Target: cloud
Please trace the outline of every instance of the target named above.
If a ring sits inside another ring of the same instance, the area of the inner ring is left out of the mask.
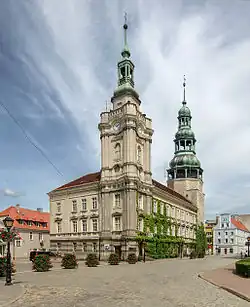
[[[18,27],[12,22],[8,38],[11,47],[5,55],[5,65],[10,65],[15,60],[15,67],[6,66],[3,85],[8,75],[12,77],[10,84],[15,84],[11,92],[22,98],[22,105],[18,100],[8,99],[9,102],[15,101],[13,108],[29,119],[29,130],[33,137],[51,157],[57,160],[67,178],[80,175],[83,170],[98,170],[100,162],[100,146],[99,133],[97,128],[100,112],[105,109],[105,101],[111,97],[116,84],[116,66],[122,46],[122,24],[124,11],[128,11],[129,25],[128,39],[135,67],[135,84],[142,101],[141,108],[153,121],[152,166],[154,177],[159,180],[164,181],[164,171],[173,156],[174,149],[173,138],[177,128],[177,114],[182,98],[182,75],[187,74],[187,100],[193,116],[192,125],[198,141],[196,150],[204,171],[204,190],[206,194],[206,213],[208,217],[220,212],[246,207],[250,195],[248,187],[250,172],[248,165],[250,146],[248,141],[250,133],[249,114],[250,46],[249,30],[250,24],[248,14],[250,2],[206,1],[174,1],[144,1],[86,1],[74,0],[68,1],[46,0],[33,2],[10,2],[9,6],[12,18],[18,21]],[[22,72],[22,78],[18,77],[16,71]],[[39,183],[39,176],[35,184]]]
[[[25,196],[23,195],[25,194],[17,192],[7,188],[5,189],[4,189],[1,191],[4,196],[16,198],[21,196]]]

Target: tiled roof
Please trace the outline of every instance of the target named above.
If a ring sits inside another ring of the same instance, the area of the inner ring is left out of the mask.
[[[249,231],[243,223],[239,221],[234,218],[231,218],[231,222],[237,229],[249,232]]]
[[[153,179],[152,181],[153,185],[161,189],[177,198],[185,201],[191,204],[193,203],[182,195],[170,188]]]
[[[100,172],[92,173],[88,174],[74,180],[57,188],[54,190],[52,192],[69,188],[77,186],[84,184],[93,182],[100,181],[101,176],[101,172],[99,171]]]
[[[0,217],[10,216],[13,220],[14,218],[14,223],[13,227],[17,228],[18,229],[37,230],[44,231],[49,231],[49,226],[50,214],[47,212],[42,212],[34,210],[24,208],[15,206],[11,206],[0,213]],[[27,221],[38,222],[42,223],[46,223],[47,227],[40,226],[36,226],[33,222],[31,226],[27,224]],[[23,220],[25,224],[20,224],[18,220]]]

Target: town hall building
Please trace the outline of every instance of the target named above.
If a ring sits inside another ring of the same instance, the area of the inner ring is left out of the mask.
[[[191,128],[191,113],[185,98],[185,88],[186,84],[184,79],[184,98],[178,114],[178,130],[174,138],[175,147],[174,156],[169,165],[167,183],[160,183],[152,178],[151,161],[151,151],[153,132],[152,120],[142,112],[142,102],[134,85],[134,75],[135,67],[130,58],[130,51],[127,44],[127,24],[124,24],[124,47],[121,53],[121,59],[118,63],[118,84],[111,99],[112,109],[101,113],[98,127],[100,132],[101,148],[101,170],[95,173],[87,174],[48,193],[50,201],[50,235],[51,249],[62,253],[74,251],[79,257],[85,257],[90,251],[98,254],[100,259],[106,259],[110,252],[115,252],[125,259],[130,251],[138,253],[138,244],[135,239],[139,232],[149,236],[162,231],[157,225],[149,227],[145,222],[145,216],[159,214],[167,216],[172,222],[165,235],[182,238],[188,242],[195,239],[195,226],[204,221],[204,200],[202,175],[203,171],[196,155],[195,145],[196,141],[195,136]]]

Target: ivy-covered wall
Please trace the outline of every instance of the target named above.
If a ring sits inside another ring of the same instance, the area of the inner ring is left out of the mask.
[[[179,227],[176,220],[167,215],[166,208],[165,204],[163,207],[163,211],[161,211],[161,204],[160,200],[152,199],[151,213],[149,214],[142,213],[138,205],[138,192],[137,194],[137,202],[138,224],[139,226],[139,219],[143,219],[143,231],[138,232],[137,240],[140,245],[143,241],[144,242],[146,254],[151,257],[156,258],[169,258],[178,257],[183,246],[185,242],[185,237],[178,236],[178,229]]]

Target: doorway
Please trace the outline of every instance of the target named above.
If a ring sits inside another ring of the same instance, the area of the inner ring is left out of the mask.
[[[115,246],[115,254],[117,254],[118,255],[120,260],[121,260],[121,255],[122,253],[121,246]]]

